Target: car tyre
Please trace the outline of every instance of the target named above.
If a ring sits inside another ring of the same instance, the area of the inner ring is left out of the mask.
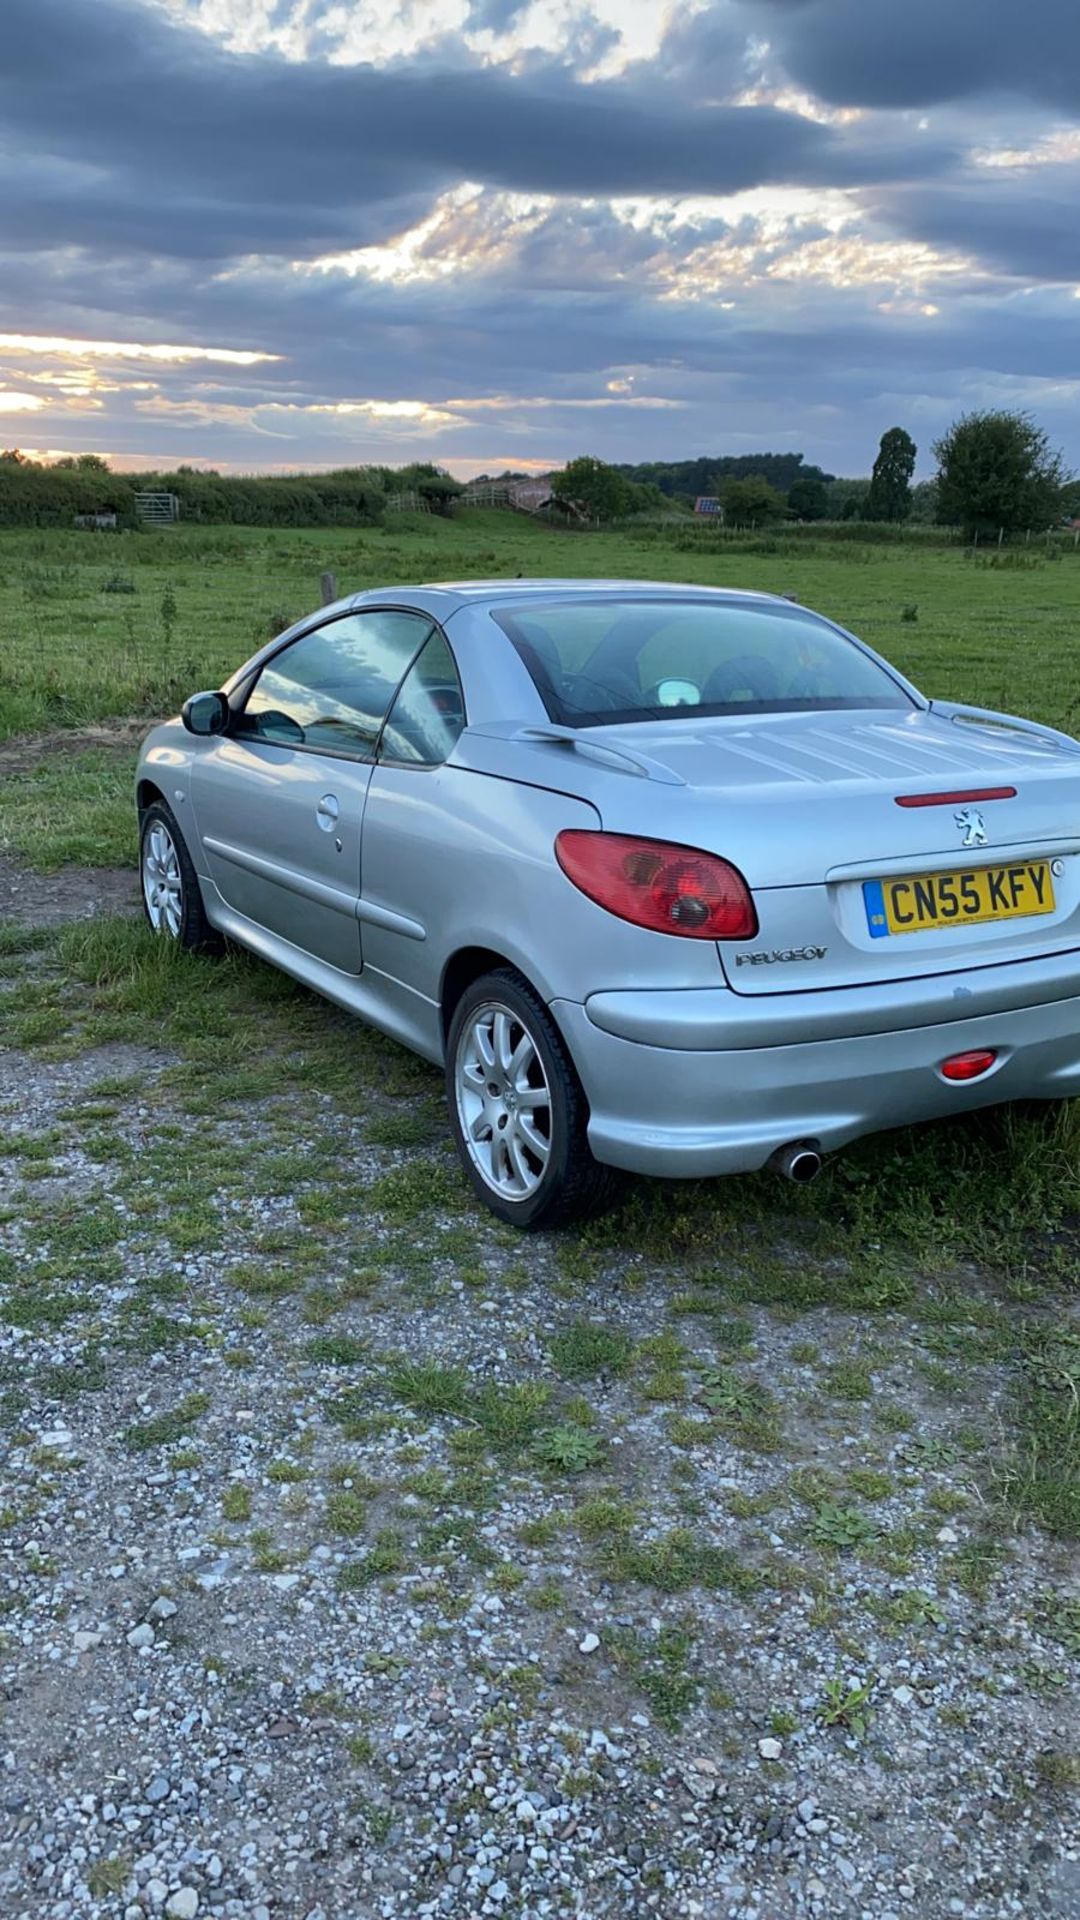
[[[593,1159],[587,1140],[588,1105],[563,1038],[539,996],[514,969],[493,970],[470,984],[454,1009],[447,1040],[447,1093],[451,1127],[463,1165],[480,1200],[503,1220],[526,1230],[557,1227],[596,1213],[614,1197],[616,1174]]]
[[[164,801],[154,801],[140,817],[140,876],[143,910],[152,931],[191,952],[216,953],[224,949],[224,938],[212,927],[206,915],[197,875],[175,816]]]

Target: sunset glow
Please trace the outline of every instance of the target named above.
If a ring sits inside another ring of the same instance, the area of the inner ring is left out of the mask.
[[[243,367],[274,362],[281,357],[270,353],[189,345],[152,344],[0,332],[0,354],[11,354],[116,361],[146,361],[162,365],[183,365],[201,362],[212,362]]]
[[[35,441],[133,463],[192,464],[246,470],[433,459],[464,475],[487,461],[543,472],[584,451],[623,461],[794,447],[833,473],[866,473],[884,427],[910,418],[926,473],[934,440],[958,413],[987,399],[1031,408],[1070,463],[1080,462],[1080,423],[1074,391],[1080,114],[1075,16],[1063,0],[1032,0],[1054,18],[1014,32],[1002,0],[981,0],[977,30],[956,24],[974,0],[893,10],[848,0],[402,0],[96,0],[92,21],[76,0],[8,0],[1,85],[18,165],[0,274],[0,416],[33,419]],[[157,129],[193,128],[190,142],[169,141],[168,191],[152,185],[147,160]]]

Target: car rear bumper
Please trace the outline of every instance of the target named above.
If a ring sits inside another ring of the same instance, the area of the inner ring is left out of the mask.
[[[1080,970],[1071,959],[1071,995],[1062,994],[1059,970],[1049,970],[1050,998],[980,1013],[976,995],[956,1001],[954,977],[947,990],[964,1017],[902,1024],[906,1009],[894,1006],[893,1027],[827,1037],[821,1030],[817,995],[784,996],[773,1045],[766,1041],[768,1008],[725,991],[603,994],[585,1004],[557,1001],[552,1007],[570,1046],[590,1104],[589,1142],[598,1160],[639,1173],[672,1177],[696,1177],[758,1169],[781,1147],[795,1141],[813,1141],[822,1152],[834,1150],[865,1134],[1015,1100],[1068,1098],[1080,1094]],[[948,1083],[938,1071],[944,1058],[972,1048],[994,1048],[999,1056],[986,1076],[969,1083]],[[800,1038],[792,1001],[803,1001],[807,1026]],[[1029,993],[1038,991],[1033,968],[994,970],[1028,974]]]

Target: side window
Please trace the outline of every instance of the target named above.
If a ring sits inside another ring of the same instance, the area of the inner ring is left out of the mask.
[[[380,748],[380,760],[428,766],[441,764],[451,752],[465,724],[464,702],[456,667],[449,645],[441,633],[433,633],[403,682],[386,723]]]
[[[374,610],[340,617],[298,639],[272,658],[260,672],[233,730],[239,736],[290,746],[304,746],[362,758],[371,756],[384,718],[403,675],[433,625],[427,616],[407,612]]]

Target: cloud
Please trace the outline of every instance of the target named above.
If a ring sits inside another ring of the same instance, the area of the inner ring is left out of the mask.
[[[529,7],[531,0],[470,0],[467,25],[471,30],[490,31],[496,34],[506,33]]]
[[[0,228],[10,246],[40,237],[204,258],[255,251],[299,258],[339,245],[361,246],[452,184],[471,179],[510,190],[561,195],[731,194],[756,185],[812,178],[823,186],[930,175],[948,165],[951,151],[936,140],[910,141],[902,152],[776,107],[697,104],[679,92],[630,79],[583,84],[557,62],[532,63],[525,72],[475,61],[443,70],[424,60],[385,67],[290,63],[276,55],[240,57],[128,0],[7,0],[0,119],[24,177],[23,192],[6,203]]]
[[[1080,110],[1080,11],[1073,0],[1029,0],[1020,8],[1014,0],[907,0],[901,5],[872,0],[736,0],[734,10],[747,26],[767,37],[790,76],[828,103],[894,108],[924,107],[976,97],[1020,95],[1056,111]],[[709,7],[706,18],[727,16],[727,6]]]
[[[964,246],[989,266],[1023,281],[1080,283],[1080,248],[1077,237],[1077,210],[1080,205],[1080,164],[1053,168],[1053,177],[1000,179],[990,193],[983,178],[975,177],[938,187],[932,196],[919,196],[907,190],[889,189],[874,196],[873,204],[880,217],[894,227],[941,247]]]
[[[259,352],[185,344],[123,342],[62,336],[0,332],[0,352],[86,360],[145,361],[161,365],[186,365],[198,362],[214,362],[239,366],[246,366],[273,361],[277,356]]]
[[[1080,141],[1067,120],[1079,65],[1073,10],[1037,0],[1017,19],[997,0],[911,0],[903,10],[856,0],[722,0],[661,10],[644,0],[163,0],[6,0],[0,87],[0,330],[34,338],[23,350],[0,339],[0,399],[31,413],[40,444],[105,446],[116,455],[278,465],[436,455],[459,466],[557,463],[586,446],[616,459],[794,445],[835,471],[867,469],[883,425],[906,419],[924,448],[958,410],[985,400],[1029,405],[1079,455],[1075,209],[1080,192]]]

